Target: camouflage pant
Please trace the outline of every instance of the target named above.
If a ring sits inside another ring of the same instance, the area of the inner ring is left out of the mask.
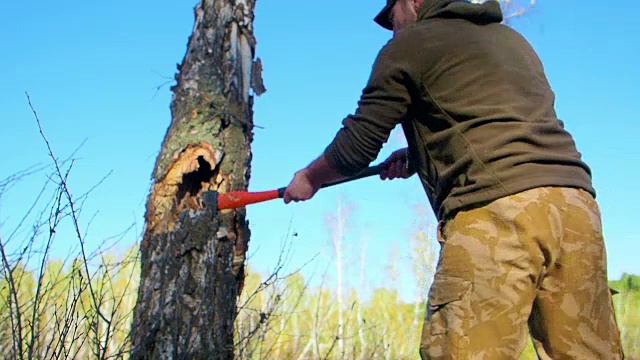
[[[528,329],[540,359],[623,359],[623,355],[606,272],[606,257],[598,205],[588,193],[577,189],[548,187],[530,190],[498,200],[480,208],[461,212],[439,229],[438,240],[442,246],[437,269],[429,295],[420,349],[421,359],[517,359],[525,347]]]

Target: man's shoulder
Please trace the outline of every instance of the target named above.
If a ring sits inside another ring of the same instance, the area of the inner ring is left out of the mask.
[[[410,50],[411,49],[416,50],[423,47],[433,41],[437,41],[441,34],[439,31],[433,31],[447,26],[451,27],[452,24],[446,24],[438,19],[432,19],[412,23],[394,34],[394,36],[384,45],[382,49],[389,52]]]
[[[414,60],[419,61],[423,60],[423,57],[430,55],[425,53],[429,43],[436,40],[434,36],[428,32],[422,24],[412,24],[398,32],[382,46],[377,58],[398,62],[410,63]]]
[[[399,31],[383,45],[380,51],[380,55],[391,58],[405,58],[410,54],[415,54],[420,47],[420,42],[424,37],[422,29],[415,27],[413,23],[406,28]]]

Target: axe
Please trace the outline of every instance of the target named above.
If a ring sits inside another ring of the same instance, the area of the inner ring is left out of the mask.
[[[213,207],[214,205],[219,210],[230,209],[280,198],[283,198],[286,187],[266,191],[233,191],[220,194],[216,191],[207,191],[202,194],[204,202]],[[375,165],[367,168],[356,175],[340,180],[324,184],[320,188],[324,188],[363,178],[375,175],[380,174],[383,169],[381,165]]]

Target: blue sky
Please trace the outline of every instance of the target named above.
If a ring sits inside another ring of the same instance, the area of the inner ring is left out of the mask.
[[[4,52],[0,60],[3,82],[0,88],[0,179],[36,163],[45,163],[47,154],[24,94],[28,91],[56,153],[65,158],[86,139],[69,183],[76,195],[85,192],[111,171],[111,175],[89,197],[80,222],[85,230],[90,222],[88,243],[91,248],[137,221],[137,227],[122,238],[122,246],[137,240],[143,224],[144,205],[156,154],[170,121],[170,82],[184,54],[193,23],[193,2],[156,0],[93,2],[74,0],[51,2],[38,0],[7,2],[0,14],[0,38]],[[624,272],[640,274],[640,229],[635,212],[640,196],[637,137],[640,106],[637,97],[640,25],[634,19],[640,4],[626,0],[611,3],[541,0],[525,18],[514,21],[513,26],[527,37],[541,56],[557,96],[557,111],[573,135],[586,161],[592,167],[604,224],[611,277],[616,279]],[[257,53],[263,62],[266,93],[256,99],[254,121],[265,129],[256,129],[250,190],[265,190],[287,185],[293,173],[319,155],[337,131],[344,116],[354,111],[375,55],[392,34],[376,26],[372,19],[382,5],[383,0],[257,1],[255,31],[258,40]],[[367,243],[367,281],[372,287],[391,283],[383,272],[394,246],[402,256],[407,254],[409,232],[417,220],[415,206],[429,206],[417,180],[386,182],[373,178],[323,190],[309,202],[285,205],[280,200],[248,207],[251,230],[250,264],[263,271],[273,267],[290,223],[292,231],[292,269],[319,253],[323,262],[331,259],[330,234],[324,219],[336,210],[338,196],[343,196],[355,206],[345,241],[348,265],[356,268],[362,239]],[[45,179],[41,174],[18,185],[0,204],[1,231],[4,237]],[[73,241],[69,233],[58,234],[57,250],[66,249]],[[401,145],[397,137],[384,147],[379,160]],[[402,288],[410,295],[411,280],[405,265]],[[434,221],[429,210],[423,221]]]

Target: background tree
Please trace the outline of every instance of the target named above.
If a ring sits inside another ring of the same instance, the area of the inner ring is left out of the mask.
[[[254,61],[255,40],[253,30],[255,0],[202,0],[195,8],[195,22],[183,62],[178,67],[171,106],[172,120],[161,146],[152,177],[153,182],[146,206],[144,235],[140,246],[141,262],[141,279],[132,330],[132,358],[233,358],[233,325],[236,314],[236,300],[242,290],[244,262],[251,232],[243,209],[217,213],[210,203],[206,203],[201,196],[204,191],[215,190],[221,193],[234,190],[246,190],[249,184],[253,121],[251,89],[258,95],[265,91],[262,85],[259,60]]]

